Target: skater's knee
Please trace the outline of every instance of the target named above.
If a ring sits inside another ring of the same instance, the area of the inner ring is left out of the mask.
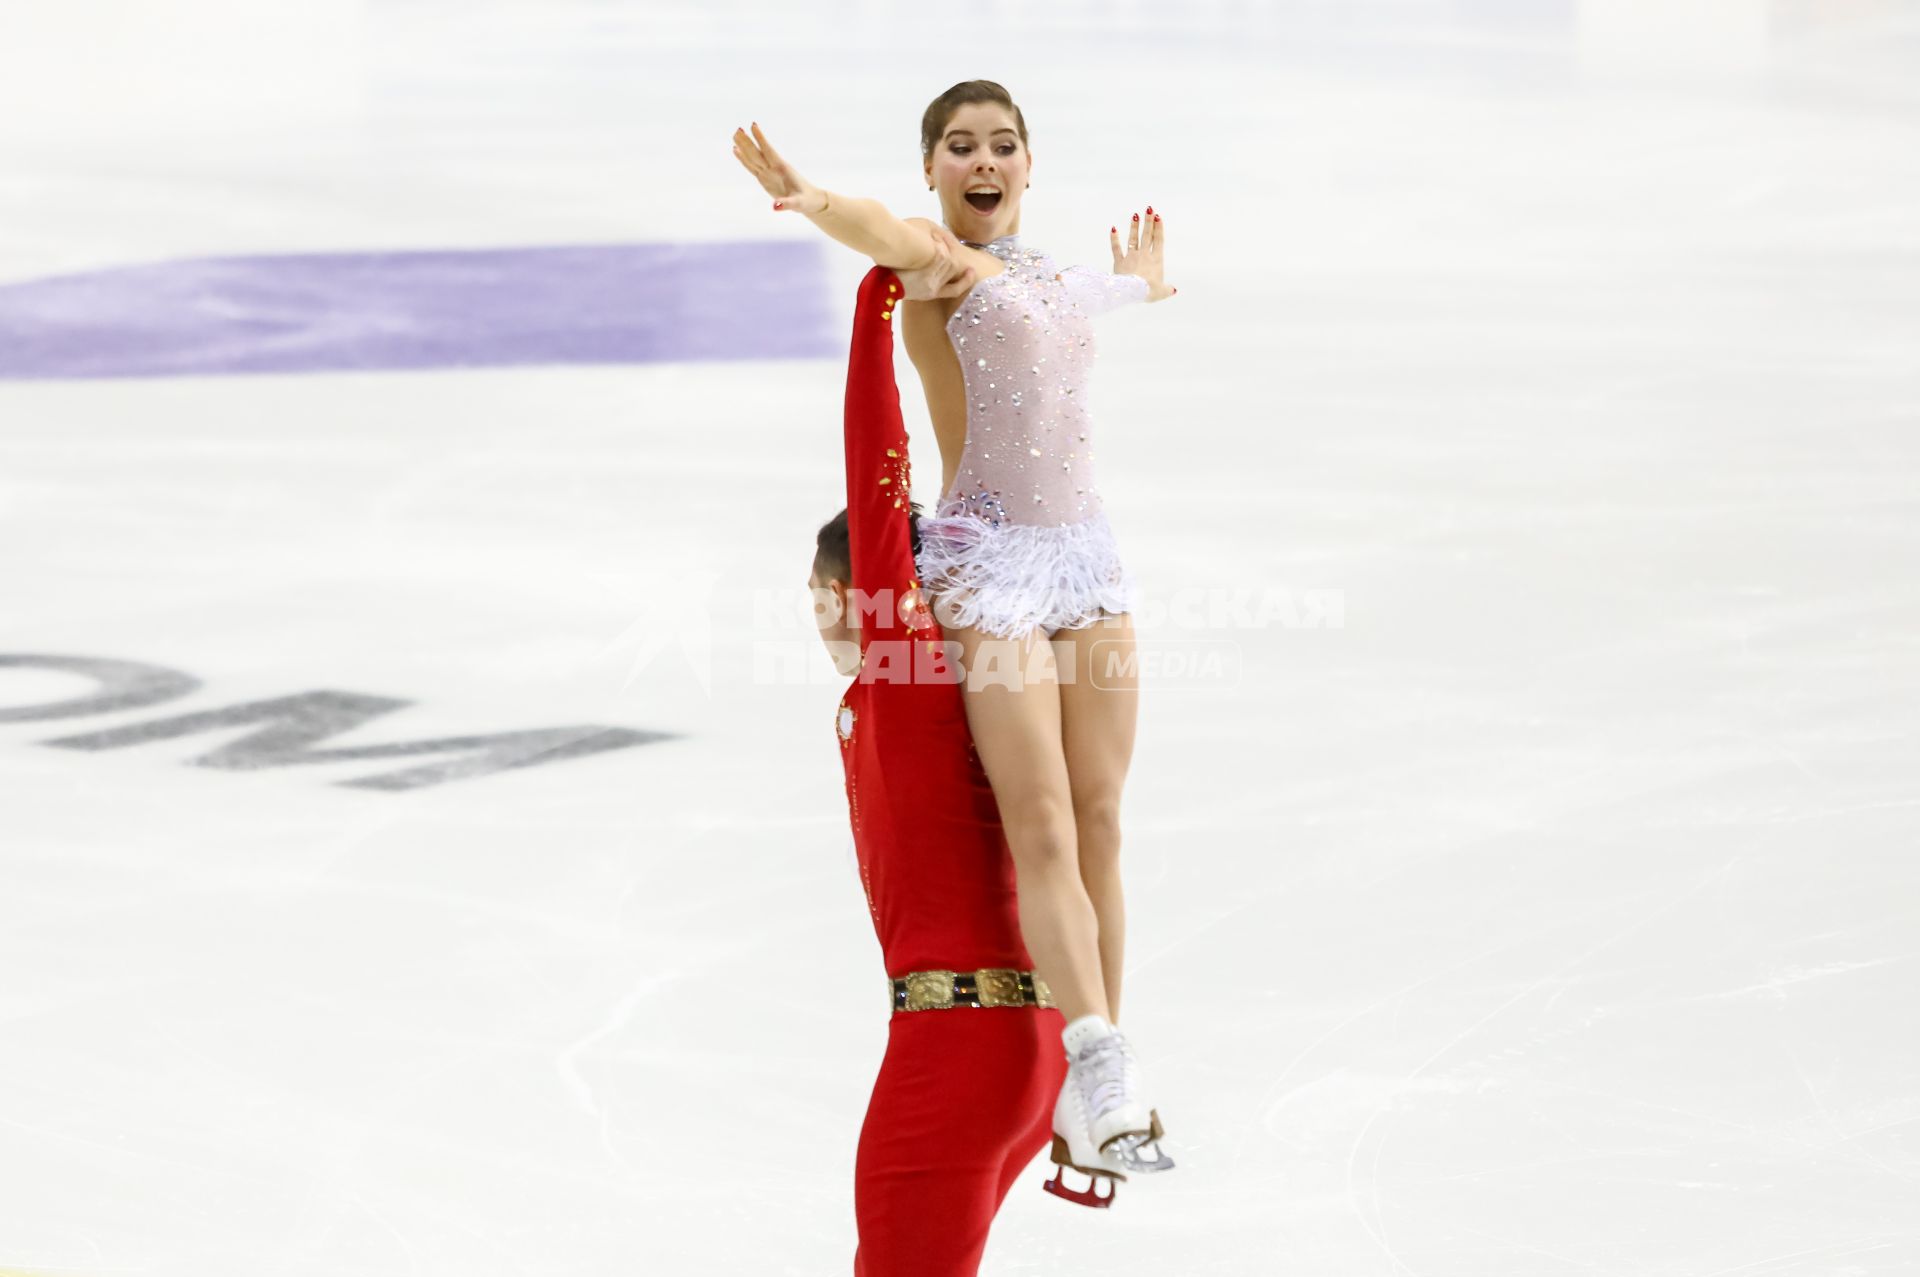
[[[1084,796],[1076,793],[1073,808],[1073,815],[1082,854],[1117,852],[1120,835],[1120,805],[1118,792],[1105,792]]]
[[[1002,822],[1017,869],[1027,872],[1038,871],[1045,872],[1073,865],[1078,853],[1077,835],[1071,806],[1043,794],[1031,794],[1001,804]]]

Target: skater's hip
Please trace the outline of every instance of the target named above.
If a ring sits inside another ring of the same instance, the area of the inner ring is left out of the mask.
[[[982,968],[969,971],[934,969],[915,971],[888,978],[889,1007],[894,1011],[907,1011],[1038,1007],[1051,1009],[1055,1004],[1047,985],[1034,971],[1009,968]]]

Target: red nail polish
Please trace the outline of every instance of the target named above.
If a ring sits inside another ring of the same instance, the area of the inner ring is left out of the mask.
[[[1146,212],[1150,214],[1153,212],[1152,206],[1150,205],[1146,207]]]
[[[1117,227],[1110,227],[1110,233],[1117,234]]]
[[[1136,222],[1140,221],[1140,214],[1133,214],[1133,221]]]
[[[783,206],[782,202],[776,200],[773,205],[774,210],[781,210]]]

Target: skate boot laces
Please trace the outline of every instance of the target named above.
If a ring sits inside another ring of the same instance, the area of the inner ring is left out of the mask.
[[[1136,1060],[1129,1042],[1116,1032],[1086,1047],[1078,1060],[1081,1090],[1087,1104],[1089,1127],[1095,1124],[1105,1115],[1122,1106],[1143,1104]],[[1157,1144],[1164,1133],[1156,1112],[1148,1111],[1149,1129],[1119,1135],[1109,1142],[1108,1151],[1112,1158],[1131,1171],[1150,1173],[1174,1169],[1175,1163]],[[1143,1150],[1151,1149],[1153,1156],[1145,1156]]]
[[[1138,1077],[1133,1055],[1125,1039],[1115,1032],[1083,1049],[1080,1058],[1082,1091],[1087,1101],[1090,1121],[1096,1121],[1116,1108],[1133,1100],[1138,1089]]]

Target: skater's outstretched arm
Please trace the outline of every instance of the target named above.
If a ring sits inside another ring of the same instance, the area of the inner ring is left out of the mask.
[[[1117,227],[1109,234],[1113,263],[1111,273],[1084,266],[1069,266],[1057,276],[1068,285],[1068,291],[1087,313],[1096,314],[1136,300],[1151,302],[1163,300],[1177,291],[1164,282],[1164,221],[1149,206],[1145,220],[1135,214],[1123,249]]]
[[[928,266],[935,258],[935,243],[928,231],[896,217],[876,200],[830,193],[809,183],[775,150],[755,122],[751,134],[738,128],[733,136],[734,155],[774,199],[775,210],[802,213],[833,238],[872,258],[879,265],[911,271]]]

